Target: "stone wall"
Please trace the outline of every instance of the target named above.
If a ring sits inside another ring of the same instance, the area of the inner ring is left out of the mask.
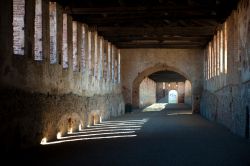
[[[58,132],[62,133],[62,135],[66,134],[69,130],[78,131],[79,124],[83,128],[93,124],[93,118],[97,116],[103,120],[107,120],[111,117],[118,116],[124,114],[124,108],[122,96],[118,94],[97,95],[92,97],[88,97],[72,94],[64,94],[58,95],[38,93],[32,93],[20,90],[6,89],[1,91],[0,100],[0,120],[4,125],[1,126],[0,131],[2,135],[0,139],[2,149],[17,148],[31,146],[36,146],[40,144],[42,138],[45,137],[50,141],[55,140]]]
[[[164,84],[162,83],[164,82],[157,82],[156,85],[156,100],[157,102],[161,99],[165,97],[166,94],[167,96],[167,91],[166,93],[165,88],[163,89]]]
[[[152,80],[147,77],[141,82],[139,89],[140,97],[140,108],[151,105],[152,104],[156,102],[156,83]]]
[[[214,92],[212,92],[205,90],[202,95],[201,104],[201,115],[205,117],[210,120],[215,121],[222,124],[228,128],[233,132],[243,137],[245,137],[247,132],[249,133],[249,129],[250,127],[247,118],[250,119],[249,115],[250,91],[250,84],[249,82],[241,85],[231,85],[223,88],[218,91]]]
[[[42,138],[46,137],[48,141],[54,140],[58,132],[65,133],[69,130],[78,130],[78,126],[86,127],[87,124],[91,125],[103,119],[105,120],[113,116],[118,116],[124,113],[124,103],[120,88],[120,72],[118,58],[118,49],[113,45],[101,37],[96,35],[91,37],[92,46],[89,45],[87,37],[83,39],[81,35],[81,27],[84,26],[87,32],[92,31],[92,34],[97,34],[95,30],[90,28],[86,24],[77,23],[77,44],[73,46],[72,35],[72,18],[68,14],[67,25],[68,66],[63,68],[62,45],[62,33],[58,33],[56,45],[57,53],[51,62],[50,53],[49,0],[42,0],[42,57],[37,58],[34,50],[35,44],[34,31],[35,9],[35,1],[31,0],[26,0],[25,3],[28,12],[25,13],[25,24],[24,55],[13,54],[13,29],[12,24],[13,18],[12,1],[6,0],[0,1],[0,32],[1,36],[0,41],[0,99],[0,119],[3,124],[0,128],[1,136],[0,141],[3,149],[8,150],[16,148],[39,145]],[[61,6],[57,5],[57,32],[63,32],[63,10]],[[73,47],[77,47],[75,54],[76,63],[73,71]],[[84,43],[85,49],[81,49]],[[112,52],[109,50],[112,46]]]
[[[189,80],[187,80],[185,81],[185,85],[184,100],[185,104],[192,105],[192,100],[191,96],[192,94],[191,93],[192,89],[191,84]]]
[[[236,10],[234,10],[220,28],[210,43],[205,51],[204,62],[204,91],[202,95],[201,106],[201,113],[204,117],[222,124],[229,128],[230,130],[239,135],[249,137],[249,132],[250,128],[249,124],[250,90],[250,28],[250,5],[248,0],[240,1]]]
[[[202,64],[203,57],[202,55],[204,54],[202,49],[121,49],[121,69],[123,73],[121,74],[122,90],[123,95],[126,103],[133,104],[134,108],[139,106],[139,86],[142,80],[146,77],[155,72],[167,70],[176,72],[182,75],[187,78],[191,82],[192,86],[192,107],[194,112],[199,112],[199,103],[202,90],[203,79],[203,75],[202,71],[203,63]]]

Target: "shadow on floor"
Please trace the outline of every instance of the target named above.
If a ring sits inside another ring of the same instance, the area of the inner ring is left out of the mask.
[[[74,138],[83,137],[91,138],[98,137],[98,139],[84,139],[77,141],[58,144],[54,144],[46,146],[40,146],[35,149],[30,149],[26,151],[22,151],[15,156],[8,156],[8,159],[1,156],[2,158],[7,160],[8,165],[16,165],[15,162],[19,164],[42,166],[47,165],[58,165],[62,166],[75,165],[100,166],[131,166],[135,165],[140,166],[250,166],[250,142],[233,134],[223,126],[208,121],[196,114],[191,114],[191,110],[188,110],[187,106],[179,104],[177,105],[170,105],[162,111],[148,112],[141,112],[132,114],[128,114],[105,121],[88,129],[84,129],[81,133],[73,133]],[[120,136],[112,138],[106,138],[111,135]],[[132,137],[127,137],[128,134]]]

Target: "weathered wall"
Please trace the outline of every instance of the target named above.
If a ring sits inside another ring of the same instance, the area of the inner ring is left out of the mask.
[[[191,94],[192,96],[191,91],[192,89],[191,84],[189,80],[186,80],[185,82],[185,86],[184,99],[184,103],[190,105],[192,104],[192,101]]]
[[[64,135],[71,128],[77,132],[79,124],[83,128],[94,123],[92,117],[96,116],[104,120],[106,120],[113,116],[118,116],[124,114],[123,103],[123,99],[121,95],[117,94],[97,95],[93,97],[89,97],[73,94],[65,94],[61,95],[37,93],[32,93],[24,91],[11,89],[1,90],[0,101],[0,120],[4,125],[1,126],[0,131],[2,135],[0,140],[2,149],[16,148],[39,145],[43,137],[46,137],[48,141],[55,140],[58,132],[60,132]]]
[[[203,67],[203,62],[202,64],[203,56],[203,50],[195,49],[121,49],[121,69],[123,72],[121,76],[122,82],[122,92],[125,99],[126,103],[132,103],[134,107],[139,107],[139,85],[142,80],[147,76],[153,73],[158,71],[167,70],[174,71],[184,76],[191,81],[192,85],[192,98],[194,98],[193,103],[193,111],[199,111],[199,103],[202,87],[203,77],[201,72]]]
[[[42,42],[43,55],[42,60],[35,60],[34,55],[34,19],[35,1],[31,0],[26,0],[26,7],[25,22],[25,36],[24,55],[13,55],[12,1],[6,0],[0,0],[0,32],[1,36],[0,41],[0,103],[0,119],[3,124],[0,127],[1,136],[0,141],[3,149],[8,150],[12,148],[35,145],[39,144],[42,138],[46,137],[48,141],[55,139],[57,132],[65,133],[71,126],[73,130],[77,130],[79,123],[84,127],[87,124],[93,124],[93,117],[98,118],[107,119],[112,116],[117,116],[124,113],[124,103],[120,88],[119,72],[117,59],[118,53],[117,49],[112,45],[113,51],[108,53],[108,42],[99,37],[96,47],[91,47],[91,51],[88,55],[88,44],[85,45],[85,59],[95,58],[90,64],[89,61],[82,61],[81,55],[81,46],[82,42],[80,32],[81,23],[78,23],[78,33],[77,70],[73,72],[73,55],[72,32],[72,18],[68,15],[68,68],[63,68],[62,64],[63,60],[61,55],[62,37],[61,33],[57,33],[58,35],[56,62],[52,64],[50,60],[49,19],[49,0],[43,0],[43,14],[42,16],[43,20],[42,31],[43,35]],[[62,8],[58,5],[58,32],[62,32]],[[109,61],[103,61],[110,58],[113,58]],[[102,47],[100,46],[101,40],[103,41]],[[85,42],[89,40],[86,37]]]
[[[184,99],[185,93],[184,95],[185,91],[185,86],[184,82],[178,82],[177,85],[178,98],[178,102],[180,103],[184,103],[185,102]]]
[[[250,88],[250,28],[250,5],[248,0],[244,0],[239,3],[237,10],[233,11],[232,13],[218,31],[213,40],[209,44],[205,51],[204,64],[204,89],[201,102],[201,114],[205,117],[211,120],[216,121],[226,126],[235,133],[242,136],[249,137],[249,127]]]
[[[150,105],[156,102],[156,83],[152,80],[147,77],[141,82],[139,89],[140,101],[140,108]]]
[[[163,88],[164,84],[163,86],[163,82],[157,82],[156,85],[156,99],[157,103],[159,100],[163,98],[167,95],[167,91],[164,89]]]

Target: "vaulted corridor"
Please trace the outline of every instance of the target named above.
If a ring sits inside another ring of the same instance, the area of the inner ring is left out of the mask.
[[[120,124],[125,122],[136,123],[140,126],[135,130],[134,137],[115,138],[91,140],[85,140],[42,146],[36,149],[25,151],[17,155],[19,161],[25,164],[34,165],[93,165],[123,165],[164,166],[168,165],[173,166],[195,165],[206,166],[250,166],[250,144],[246,139],[236,136],[220,125],[209,121],[196,114],[192,114],[190,109],[185,104],[173,105],[168,105],[162,111],[146,112],[139,111],[106,121],[100,124]],[[124,125],[120,130],[124,129]],[[13,161],[13,159],[8,161]]]
[[[116,166],[123,165],[212,166],[250,166],[250,26],[250,0],[244,0],[80,0],[0,0],[0,147],[4,158],[9,163],[17,161],[26,165],[93,165]]]

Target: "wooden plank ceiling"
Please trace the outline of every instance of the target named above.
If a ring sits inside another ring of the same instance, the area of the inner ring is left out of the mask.
[[[114,44],[119,48],[201,48],[205,47],[212,37],[216,30],[225,20],[228,17],[232,10],[236,8],[238,0],[106,0],[56,0],[64,7],[67,12],[73,16],[73,19],[87,24],[91,27],[97,29],[98,34]]]

